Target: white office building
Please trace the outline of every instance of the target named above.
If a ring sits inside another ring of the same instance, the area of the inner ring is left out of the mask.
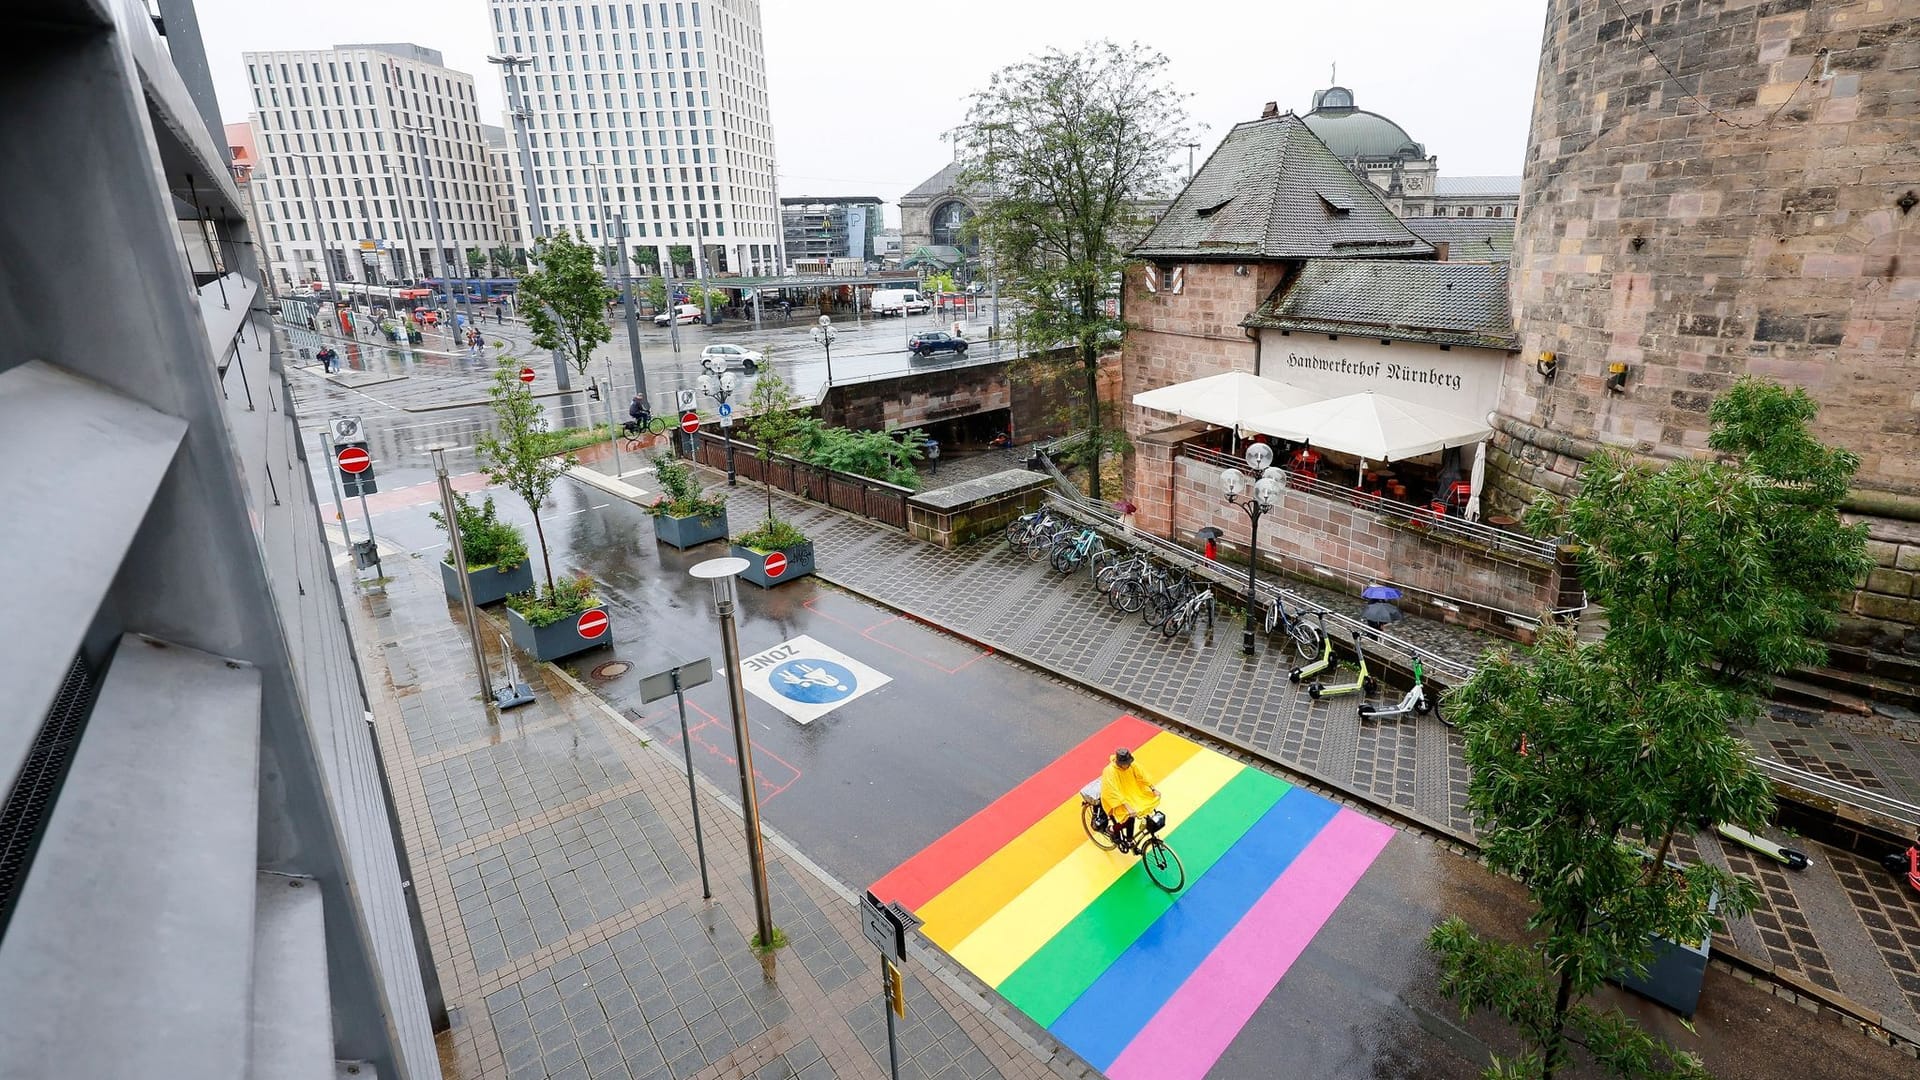
[[[465,252],[501,246],[493,167],[488,155],[471,75],[444,67],[440,52],[410,43],[339,45],[327,50],[243,53],[253,99],[260,213],[274,268],[284,282],[333,280],[380,283],[469,272]],[[438,215],[440,240],[435,242],[434,216]]]
[[[668,266],[674,248],[700,245],[710,273],[774,273],[783,262],[759,0],[686,0],[646,3],[578,3],[559,0],[489,0],[497,51],[528,62],[506,68],[509,109],[521,109],[522,121],[508,132],[509,141],[531,153],[534,201],[526,214],[537,235],[564,228],[594,243],[612,234],[615,215],[623,216],[632,249],[651,245]]]

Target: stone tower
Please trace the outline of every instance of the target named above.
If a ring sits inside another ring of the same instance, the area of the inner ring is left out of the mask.
[[[1869,523],[1878,569],[1852,599],[1841,641],[1885,652],[1920,654],[1920,275],[1920,0],[1696,0],[1651,4],[1646,0],[1549,0],[1511,278],[1521,352],[1504,385],[1490,466],[1493,503],[1510,509],[1544,490],[1563,491],[1589,453],[1603,445],[1670,459],[1704,451],[1711,397],[1746,373],[1804,387],[1822,403],[1818,434],[1859,454],[1863,464],[1847,508]]]

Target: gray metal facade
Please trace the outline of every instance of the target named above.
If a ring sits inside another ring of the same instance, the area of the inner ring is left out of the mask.
[[[360,1076],[436,1078],[432,965],[416,945],[418,926],[338,589],[310,483],[302,426],[294,416],[223,138],[197,103],[208,90],[196,35],[166,40],[140,0],[26,0],[6,13],[15,58],[0,75],[0,106],[9,121],[0,177],[8,227],[0,237],[0,443],[16,460],[0,474],[0,611],[7,645],[0,659],[0,1077],[333,1077],[337,1062],[361,1062]],[[177,26],[186,0],[165,0]]]
[[[875,241],[884,224],[881,200],[876,197],[812,198],[793,197],[781,199],[781,215],[786,257],[791,261],[843,259],[852,258],[871,262],[875,256]],[[852,250],[849,220],[851,215],[863,222],[859,251]]]

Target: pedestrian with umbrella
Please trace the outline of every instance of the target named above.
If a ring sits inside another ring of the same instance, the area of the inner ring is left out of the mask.
[[[1403,620],[1406,615],[1393,603],[1402,597],[1402,592],[1389,586],[1375,584],[1364,589],[1361,595],[1367,602],[1362,611],[1362,620],[1376,631],[1383,629],[1386,625]]]
[[[1203,551],[1204,557],[1209,560],[1217,560],[1217,540],[1224,535],[1223,530],[1210,526],[1197,530],[1196,538],[1202,542],[1204,546]]]

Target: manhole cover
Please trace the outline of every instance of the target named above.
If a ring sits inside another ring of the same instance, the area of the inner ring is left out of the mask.
[[[629,662],[616,660],[603,663],[591,669],[591,676],[597,680],[607,681],[620,677],[629,671],[633,665]]]

